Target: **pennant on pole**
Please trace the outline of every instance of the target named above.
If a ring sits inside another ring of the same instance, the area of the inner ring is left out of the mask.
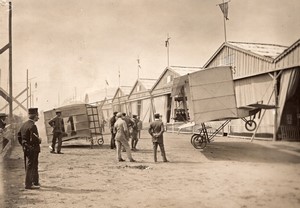
[[[167,37],[167,40],[165,42],[165,47],[168,47],[169,45],[169,41],[170,37]]]
[[[141,69],[140,61],[139,57],[137,60],[139,70],[140,69]]]
[[[168,47],[169,45],[169,37],[165,42],[165,47]]]
[[[219,4],[219,6],[223,14],[225,19],[228,20],[229,20],[228,15],[228,2],[223,3]]]

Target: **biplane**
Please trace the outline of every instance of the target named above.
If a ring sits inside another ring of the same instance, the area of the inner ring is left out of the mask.
[[[249,131],[253,131],[258,127],[254,119],[256,116],[260,117],[262,109],[272,109],[276,107],[272,105],[267,105],[259,102],[245,106],[237,107],[232,68],[229,66],[220,66],[194,72],[180,77],[174,78],[172,89],[172,97],[177,98],[182,98],[185,111],[186,123],[179,127],[179,131],[183,128],[199,125],[199,133],[192,134],[191,142],[194,147],[198,149],[202,149],[233,119],[242,119],[245,123],[245,128]],[[206,126],[205,122],[211,122],[214,121],[224,121],[214,132],[208,132],[209,126]]]
[[[71,104],[73,105],[68,105],[44,112],[44,122],[46,130],[47,138],[47,142],[51,144],[53,135],[52,131],[52,127],[47,123],[56,115],[56,111],[59,110],[62,112],[62,116],[64,125],[65,132],[62,138],[63,142],[72,140],[83,139],[90,141],[92,148],[95,143],[98,143],[98,145],[102,145],[104,142],[102,133],[102,129],[100,125],[97,106],[95,106],[88,104]]]

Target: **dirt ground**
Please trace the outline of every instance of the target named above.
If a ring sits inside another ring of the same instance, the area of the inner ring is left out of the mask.
[[[83,140],[65,143],[63,147],[64,155],[50,154],[47,143],[43,142],[39,162],[40,182],[42,186],[40,190],[24,190],[24,165],[20,146],[16,145],[9,158],[1,162],[0,183],[0,207],[31,207],[36,208],[47,207],[52,208],[67,207],[109,207],[113,208],[138,207],[152,208],[163,207],[179,208],[184,207],[228,207],[232,208],[261,207],[290,207],[300,207],[300,144],[293,142],[250,141],[243,139],[218,137],[202,151],[194,149],[190,143],[190,134],[165,133],[165,146],[169,163],[162,163],[160,156],[158,164],[153,162],[152,144],[149,136],[144,131],[138,146],[139,151],[133,153],[133,157],[139,162],[130,164],[124,152],[122,157],[128,161],[122,163],[116,162],[116,152],[109,148],[109,134],[104,137],[105,142],[102,147],[96,146],[91,150],[89,143]]]

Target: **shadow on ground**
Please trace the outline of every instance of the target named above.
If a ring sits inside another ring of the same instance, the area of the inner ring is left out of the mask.
[[[271,163],[300,163],[300,157],[296,155],[284,152],[277,148],[266,147],[258,144],[241,142],[211,142],[205,149],[201,150],[202,154],[209,160],[224,160],[228,161],[229,160],[241,162],[250,162]]]

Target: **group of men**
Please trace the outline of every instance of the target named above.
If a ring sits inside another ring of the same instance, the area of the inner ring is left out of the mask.
[[[142,123],[136,114],[131,118],[124,113],[118,112],[114,112],[113,116],[110,120],[111,140],[111,150],[116,148],[117,152],[117,160],[120,162],[126,161],[122,157],[121,152],[122,148],[127,154],[127,156],[130,162],[136,162],[132,157],[131,150],[135,151],[138,149],[136,148],[139,138],[140,140],[140,132],[142,129]],[[161,120],[161,116],[158,113],[154,115],[155,121],[151,122],[148,131],[152,137],[154,157],[154,162],[157,162],[157,148],[159,145],[161,152],[162,157],[164,162],[168,162],[165,151],[164,146],[163,137],[164,129],[164,125]],[[131,137],[131,148],[130,150],[129,141]]]
[[[140,132],[142,128],[142,123],[138,116],[137,115],[133,115],[132,118],[131,118],[124,113],[120,113],[122,118],[126,123],[127,127],[127,135],[128,139],[131,138],[131,150],[136,151],[137,149],[136,147],[139,139],[140,137]],[[110,126],[111,136],[111,141],[110,145],[111,149],[116,149],[116,144],[115,140],[116,132],[114,128],[114,124],[115,124],[118,118],[117,116],[118,112],[114,112],[109,122]]]
[[[38,159],[40,151],[41,138],[39,136],[38,130],[35,124],[39,119],[38,108],[28,108],[28,115],[29,119],[23,123],[18,133],[18,142],[22,145],[24,156],[26,174],[25,181],[25,189],[40,189],[38,166]],[[112,135],[111,140],[111,148],[117,150],[117,160],[120,162],[126,161],[121,156],[122,146],[125,150],[128,158],[130,162],[137,162],[132,158],[131,150],[136,150],[136,146],[139,138],[139,132],[141,129],[141,125],[137,116],[135,115],[131,118],[125,115],[125,113],[115,112],[113,117],[110,122]],[[154,156],[154,162],[157,162],[157,147],[160,147],[163,162],[168,162],[165,151],[163,139],[164,127],[159,114],[154,115],[155,120],[151,122],[148,131],[152,137]],[[49,121],[49,125],[53,127],[53,139],[51,149],[51,153],[55,152],[56,139],[58,141],[57,153],[61,153],[62,135],[64,131],[63,126],[63,120],[61,117],[61,111],[56,111],[56,116]],[[131,134],[131,149],[130,147],[128,142],[130,137]],[[2,118],[7,116],[3,116],[0,119],[4,126],[4,119]]]

